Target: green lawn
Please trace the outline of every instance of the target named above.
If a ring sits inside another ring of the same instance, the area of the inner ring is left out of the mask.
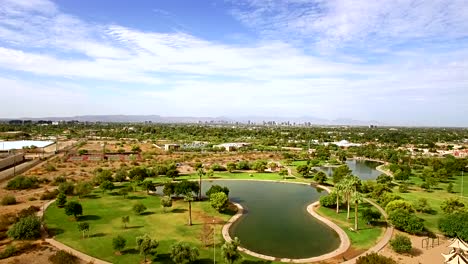
[[[375,245],[384,232],[384,227],[376,226],[370,226],[366,225],[363,220],[359,221],[359,230],[356,232],[349,229],[354,227],[354,209],[355,208],[351,207],[352,212],[351,213],[349,221],[346,219],[347,213],[346,208],[341,208],[340,213],[336,215],[336,210],[320,206],[317,211],[321,215],[326,217],[330,219],[346,232],[351,241],[351,246],[360,249],[367,249]],[[372,207],[369,203],[364,203],[359,205],[359,212],[365,208]]]
[[[219,223],[216,228],[217,260],[221,260],[221,246],[224,241],[221,235],[222,224],[230,218],[232,214],[220,214],[213,209],[208,202],[194,202],[192,214],[193,218],[193,226],[187,226],[188,216],[187,203],[182,200],[175,201],[172,207],[165,214],[160,204],[160,196],[149,196],[142,192],[130,194],[128,198],[95,192],[92,198],[81,199],[84,214],[79,221],[87,221],[90,225],[90,237],[82,239],[77,227],[77,222],[64,214],[64,209],[58,208],[53,204],[46,210],[45,221],[49,229],[56,234],[56,239],[61,242],[90,255],[99,258],[115,263],[138,263],[142,258],[135,249],[136,244],[135,237],[146,233],[160,242],[155,260],[158,263],[172,263],[169,256],[171,245],[178,241],[184,241],[200,249],[200,262],[213,263],[213,246],[204,249],[198,237],[202,232],[203,222],[212,223],[213,216]],[[123,255],[119,256],[114,254],[112,247],[112,238],[121,235],[127,239],[127,245]],[[132,211],[132,206],[137,202],[142,202],[148,209],[145,215],[137,216]],[[130,215],[130,223],[127,229],[123,228],[120,217]],[[245,261],[253,262],[259,260],[244,254]]]

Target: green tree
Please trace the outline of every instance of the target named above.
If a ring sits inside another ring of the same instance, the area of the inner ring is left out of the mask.
[[[333,170],[332,179],[333,183],[337,184],[339,182],[347,175],[352,173],[352,172],[346,164],[338,167]]]
[[[220,192],[224,192],[228,197],[229,193],[229,189],[227,187],[223,187],[215,184],[216,185],[212,185],[208,191],[206,193],[207,197],[210,198],[212,194]]]
[[[454,192],[453,189],[453,184],[454,183],[450,182],[447,187],[447,192],[449,193],[453,193]]]
[[[74,189],[75,194],[78,195],[79,198],[83,198],[82,197],[87,195],[91,193],[92,189],[92,187],[91,183],[87,182],[81,182],[77,183]]]
[[[81,204],[75,201],[71,201],[67,203],[64,208],[65,210],[65,214],[69,216],[72,215],[74,216],[76,220],[77,220],[79,216],[83,214],[83,209]]]
[[[432,212],[432,209],[428,203],[427,199],[425,198],[420,198],[414,203],[414,207],[417,212],[428,213]]]
[[[118,252],[120,252],[125,248],[126,244],[126,239],[123,237],[119,235],[116,237],[114,237],[112,241],[113,249],[117,251]]]
[[[176,184],[173,182],[169,182],[165,183],[163,190],[163,194],[170,197],[170,196],[175,194],[175,192]]]
[[[198,200],[201,200],[201,196],[202,182],[202,177],[206,175],[205,170],[204,172],[203,168],[199,168],[197,171],[197,175],[199,176],[199,187],[198,196]]]
[[[444,215],[439,222],[439,228],[446,236],[451,237],[458,237],[464,241],[468,241],[468,212],[462,212],[460,213]]]
[[[365,256],[361,256],[356,260],[356,264],[397,264],[397,262],[391,258],[380,255],[378,253],[372,252],[374,253],[366,254]]]
[[[129,223],[130,219],[130,217],[128,216],[122,216],[121,220],[123,224],[125,229],[127,228],[127,224]]]
[[[457,198],[449,198],[445,200],[444,200],[441,205],[440,207],[444,213],[449,214],[460,212],[463,212],[465,209],[465,204],[462,202]]]
[[[56,201],[57,207],[61,208],[64,207],[67,202],[67,197],[64,193],[60,192],[57,196]]]
[[[107,181],[103,181],[100,185],[100,189],[101,187],[103,194],[106,190],[109,191],[110,191],[114,189],[114,184],[112,182],[105,180]]]
[[[148,208],[145,205],[140,202],[137,202],[137,203],[133,205],[133,210],[135,214],[140,215]]]
[[[370,208],[366,208],[362,210],[361,211],[361,217],[368,225],[372,223],[372,222],[381,218],[381,213],[377,211],[375,211]]]
[[[390,240],[390,244],[393,250],[398,253],[410,253],[410,252],[412,249],[412,245],[411,241],[409,237],[403,235],[397,234],[394,239]]]
[[[214,171],[211,169],[209,169],[206,173],[206,177],[208,178],[212,178],[214,175]]]
[[[395,200],[387,204],[386,208],[385,206],[385,211],[389,214],[393,211],[397,209],[402,209],[410,213],[412,213],[415,211],[412,204],[410,202],[403,200]]]
[[[74,183],[70,182],[64,182],[60,184],[58,188],[58,191],[67,195],[72,195],[74,194],[74,190],[75,186]]]
[[[12,238],[18,240],[35,239],[40,237],[40,233],[41,223],[40,219],[36,216],[35,215],[31,215],[20,219],[7,231],[7,235]]]
[[[144,263],[146,263],[146,256],[150,254],[154,254],[156,253],[155,249],[159,246],[159,242],[157,240],[153,239],[147,234],[143,235],[136,238],[137,249],[139,250],[140,254],[144,256]]]
[[[239,240],[236,236],[235,239],[229,242],[226,241],[221,248],[222,254],[223,257],[228,264],[233,264],[233,263],[241,258],[241,255],[237,247],[241,244]]]
[[[89,223],[85,222],[79,222],[77,226],[79,231],[82,232],[82,238],[84,239],[85,237],[85,233],[89,232],[89,227],[90,227]]]
[[[355,214],[355,221],[354,230],[357,231],[358,229],[358,207],[359,203],[363,202],[364,198],[364,196],[360,193],[356,191],[355,190],[351,196],[351,200],[354,204]]]
[[[360,179],[356,176],[352,175],[348,175],[339,183],[342,184],[342,194],[344,197],[346,201],[347,205],[347,219],[350,219],[350,211],[351,197],[354,192],[356,192],[357,187],[360,183]]]
[[[296,171],[304,177],[308,177],[310,172],[310,167],[307,165],[299,165],[296,167]]]
[[[142,186],[146,191],[148,195],[150,191],[155,192],[156,190],[156,185],[151,181],[143,181]]]
[[[323,184],[327,179],[327,177],[326,173],[322,171],[318,171],[315,175],[313,179],[313,180],[319,184]]]
[[[236,163],[232,162],[228,162],[226,165],[226,167],[228,171],[229,172],[231,173],[236,169],[237,165]]]
[[[182,264],[191,263],[197,260],[199,256],[199,252],[197,248],[193,247],[190,247],[188,244],[180,242],[173,245],[172,244],[170,256],[173,262],[177,264]]]
[[[170,196],[166,196],[162,198],[161,199],[161,204],[163,207],[164,212],[166,212],[166,207],[172,207],[172,198]]]
[[[283,181],[286,177],[287,175],[288,177],[288,170],[283,168],[283,170],[282,168],[279,172],[279,177],[280,175],[283,179]]]
[[[219,212],[224,211],[228,206],[228,204],[229,200],[227,195],[223,192],[216,192],[218,193],[211,194],[210,199],[211,206],[217,210]]]

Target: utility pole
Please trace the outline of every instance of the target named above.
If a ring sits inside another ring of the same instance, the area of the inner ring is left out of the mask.
[[[15,151],[13,151],[14,163],[13,177],[17,176],[16,175],[16,155]]]
[[[215,221],[213,218],[213,240],[214,254],[213,252],[214,260],[214,264],[216,263],[216,252],[215,254],[216,250],[215,252],[216,245],[215,241],[216,235],[215,237],[216,230]]]

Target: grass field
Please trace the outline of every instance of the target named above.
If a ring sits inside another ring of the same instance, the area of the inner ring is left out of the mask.
[[[46,211],[45,220],[49,229],[56,234],[56,239],[63,243],[92,256],[116,263],[138,263],[142,258],[136,250],[135,238],[146,233],[160,242],[154,262],[159,263],[173,263],[170,259],[170,248],[173,243],[180,241],[186,242],[200,249],[200,263],[213,263],[213,246],[204,249],[199,238],[202,232],[203,222],[212,223],[212,218],[217,220],[216,232],[217,260],[222,260],[220,248],[224,241],[221,235],[222,224],[230,218],[233,213],[227,214],[220,214],[213,209],[208,202],[192,202],[193,227],[187,225],[188,220],[187,203],[182,200],[175,201],[173,207],[164,212],[160,204],[160,198],[156,196],[150,196],[142,192],[130,194],[128,198],[95,192],[90,198],[81,199],[84,215],[78,220],[90,223],[89,238],[82,239],[81,234],[77,228],[77,222],[73,218],[64,214],[64,209],[58,208],[53,204]],[[118,235],[125,237],[127,241],[127,245],[121,256],[115,255],[112,246],[112,239]],[[132,211],[132,206],[137,202],[141,202],[148,208],[145,214],[137,216]],[[130,222],[126,230],[122,227],[121,216],[130,215]],[[244,262],[253,263],[256,259],[244,254]]]
[[[277,173],[267,172],[262,173],[256,172],[231,172],[233,173],[225,172],[214,172],[214,176],[210,178],[204,177],[201,178],[205,180],[210,179],[228,179],[251,180],[262,180],[285,181],[304,181],[304,179],[298,179],[291,177],[286,176],[285,179]],[[189,174],[180,175],[176,180],[194,180],[199,179],[197,173]],[[172,179],[171,178],[163,177],[155,177],[151,179],[158,183],[165,182]]]
[[[362,220],[359,221],[359,230],[356,232],[351,230],[350,228],[354,228],[354,209],[355,208],[351,207],[352,212],[351,213],[349,221],[346,219],[347,213],[346,208],[341,208],[340,213],[336,215],[336,210],[320,206],[317,211],[320,215],[324,216],[330,219],[346,232],[351,241],[351,246],[360,249],[367,249],[375,245],[379,238],[383,235],[384,227],[378,226],[369,226]],[[363,209],[370,207],[372,207],[369,203],[364,203],[359,205],[359,212]]]

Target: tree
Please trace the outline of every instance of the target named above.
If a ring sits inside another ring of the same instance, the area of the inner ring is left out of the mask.
[[[358,229],[358,204],[362,202],[364,198],[364,196],[360,193],[356,191],[355,190],[351,196],[351,200],[354,204],[355,212],[355,221],[354,230],[357,231]]]
[[[64,207],[67,202],[67,196],[62,192],[60,192],[57,196],[56,201],[57,207],[61,208]]]
[[[361,256],[356,260],[356,264],[397,264],[397,262],[391,258],[380,255],[378,253],[374,252],[372,253],[364,255],[366,256]]]
[[[170,198],[170,196],[175,194],[175,192],[176,184],[173,182],[168,182],[164,184],[163,193],[165,196],[169,196]]]
[[[447,187],[447,192],[449,193],[453,193],[454,192],[453,189],[453,184],[454,183],[450,182]]]
[[[191,202],[194,200],[193,195],[191,192],[189,192],[185,194],[184,201],[188,202],[189,213],[189,217],[188,224],[190,227],[192,224],[191,207]]]
[[[55,253],[56,254],[51,255],[48,259],[51,263],[56,264],[75,264],[80,263],[79,258],[72,254],[68,252],[63,250],[60,250]]]
[[[123,187],[118,190],[118,194],[123,196],[124,198],[125,199],[129,192],[133,190],[134,189],[130,186],[126,186],[124,187]]]
[[[350,209],[351,197],[354,192],[356,192],[357,186],[359,183],[360,185],[360,179],[356,176],[351,175],[347,175],[340,183],[342,184],[342,193],[347,203],[347,219],[351,218],[350,217]]]
[[[439,222],[439,228],[446,236],[451,237],[458,237],[464,241],[468,241],[468,225],[465,223],[468,223],[468,212],[461,212],[463,213],[452,214],[446,215],[441,218]]]
[[[407,211],[408,213],[412,213],[415,211],[411,203],[407,201],[403,200],[395,200],[393,201],[388,203],[386,207],[385,206],[385,211],[389,214],[397,209],[401,209]]]
[[[326,173],[322,171],[318,171],[315,175],[313,179],[313,180],[319,184],[323,184],[327,179],[327,177]]]
[[[129,216],[128,216],[122,216],[121,220],[124,225],[125,230],[127,227],[128,222],[129,224],[130,218]]]
[[[136,238],[137,249],[139,250],[140,254],[144,256],[144,261],[146,264],[146,256],[150,254],[154,254],[156,253],[155,251],[158,246],[159,246],[159,242],[158,241],[153,239],[147,234],[143,235]]]
[[[113,249],[120,253],[125,247],[126,243],[126,239],[123,237],[119,235],[116,237],[114,237],[112,241]]]
[[[280,175],[283,179],[283,181],[286,177],[287,175],[288,177],[288,170],[286,169],[281,169],[279,172],[279,177]]]
[[[248,170],[250,169],[250,165],[248,161],[239,161],[237,164],[237,169],[240,170]]]
[[[409,237],[403,235],[397,234],[394,239],[390,240],[390,244],[393,250],[398,253],[410,253],[411,249],[412,249],[412,245],[411,241]]]
[[[147,192],[148,195],[150,191],[151,191],[155,192],[156,190],[156,185],[151,181],[143,181],[142,185],[143,187]]]
[[[216,193],[221,192],[225,193],[227,196],[229,195],[229,191],[228,187],[223,187],[219,185],[212,185],[208,191],[206,193],[207,197],[210,198],[212,194]]]
[[[189,181],[183,180],[185,181],[181,181],[175,185],[175,194],[178,195],[186,195],[187,193],[191,193],[194,195],[198,193],[200,189],[198,183],[193,181]]]
[[[206,177],[208,178],[212,178],[214,175],[214,171],[211,169],[209,169],[206,173]]]
[[[228,204],[229,200],[227,195],[223,192],[218,192],[210,195],[210,202],[213,208],[214,208],[219,212],[221,212],[225,210],[228,206]]]
[[[263,160],[258,160],[254,162],[252,166],[252,169],[257,171],[258,172],[264,172],[266,168],[267,162]]]
[[[198,249],[194,247],[190,247],[189,245],[185,243],[180,242],[173,245],[172,244],[170,256],[173,262],[177,264],[184,264],[193,262],[197,260],[199,255],[199,253]]]
[[[232,162],[228,162],[226,165],[226,167],[228,171],[229,172],[231,173],[236,169],[237,165],[236,163]]]
[[[427,199],[423,198],[419,198],[414,204],[414,207],[417,212],[429,213],[432,212],[432,209],[428,203]]]
[[[205,170],[204,172],[203,168],[199,168],[197,171],[197,173],[199,177],[199,187],[198,196],[198,200],[201,200],[201,196],[202,182],[202,177],[206,175]]]
[[[445,200],[444,200],[441,205],[440,207],[444,213],[449,214],[460,212],[463,212],[465,209],[465,204],[462,202],[457,198],[449,198]]]
[[[226,241],[221,248],[222,252],[222,255],[228,264],[232,264],[236,261],[241,258],[241,255],[237,247],[241,244],[239,240],[236,236],[235,239],[229,242]]]
[[[347,175],[352,173],[352,172],[346,164],[338,167],[333,170],[333,174],[332,177],[333,183],[337,184],[339,182]]]
[[[84,240],[85,236],[85,233],[88,232],[89,232],[89,227],[90,227],[89,223],[85,222],[81,222],[77,224],[79,225],[77,226],[79,231],[82,232],[82,237]]]
[[[32,215],[25,217],[21,218],[7,231],[7,235],[12,238],[20,240],[33,239],[39,238],[40,236],[41,221],[38,217],[34,215]]]
[[[128,174],[126,169],[124,168],[122,168],[118,170],[114,176],[114,180],[117,182],[124,182],[127,178]]]
[[[307,177],[308,176],[310,171],[310,167],[309,166],[304,164],[305,165],[299,165],[296,167],[296,171],[304,177]]]
[[[377,177],[376,182],[382,184],[390,184],[392,181],[392,177],[386,174],[382,174]]]
[[[73,195],[75,186],[74,187],[74,183],[70,182],[64,182],[60,184],[58,188],[58,191],[63,193],[67,195]]]
[[[276,162],[271,162],[269,163],[268,164],[268,169],[269,167],[271,171],[275,171],[277,169],[278,165]]]
[[[114,189],[114,184],[110,181],[106,181],[108,180],[104,181],[100,184],[100,188],[102,189],[102,192],[107,191],[105,190],[110,191]]]
[[[164,212],[166,212],[166,207],[172,207],[172,198],[170,196],[166,196],[162,198],[161,199],[161,204],[163,207]]]
[[[390,212],[389,215],[389,219],[392,225],[396,228],[400,230],[402,230],[411,234],[420,234],[423,232],[424,228],[423,219],[421,219],[416,216],[412,213],[400,208],[397,209]]]
[[[81,182],[77,183],[74,189],[75,194],[78,195],[79,198],[81,198],[84,196],[88,195],[92,190],[92,185],[88,182]]]
[[[140,202],[137,202],[137,203],[133,205],[133,210],[135,214],[140,215],[148,208],[145,205]]]
[[[361,216],[364,221],[368,224],[371,224],[372,222],[381,218],[381,213],[377,211],[375,211],[370,208],[366,208],[362,210],[361,211]]]
[[[71,201],[67,203],[64,208],[65,210],[65,214],[69,216],[72,215],[74,216],[76,220],[77,220],[80,215],[82,215],[83,211],[82,205],[79,203],[75,201]]]
[[[168,168],[166,172],[166,176],[172,178],[174,181],[177,176],[178,178],[179,172],[176,167],[172,167]]]

